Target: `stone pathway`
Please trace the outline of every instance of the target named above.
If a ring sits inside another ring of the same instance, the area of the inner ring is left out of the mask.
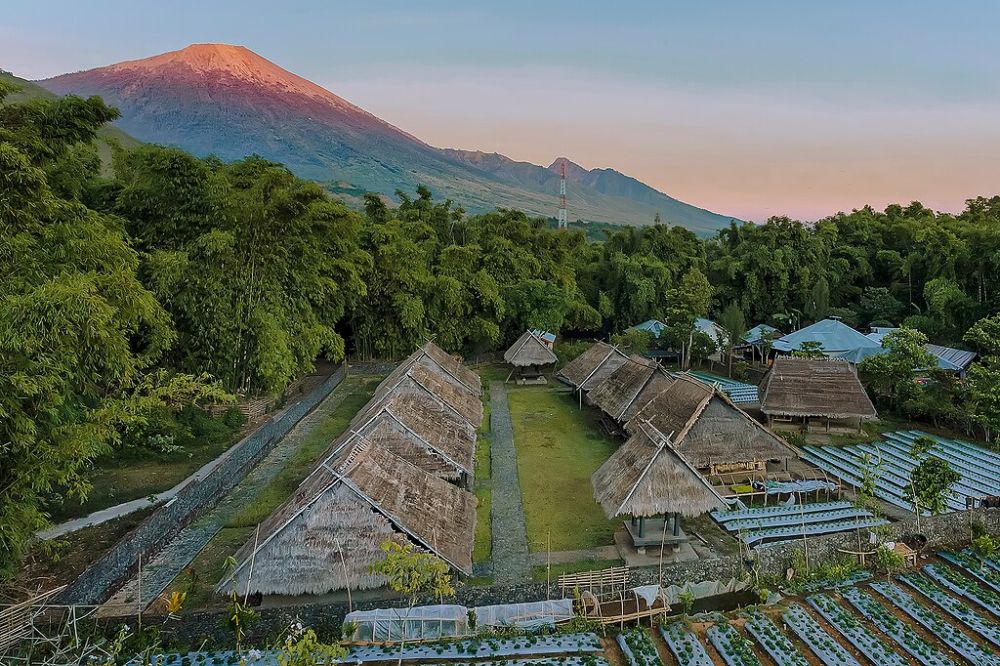
[[[299,422],[286,437],[279,441],[260,463],[209,512],[185,528],[147,563],[143,563],[141,604],[144,608],[157,599],[166,588],[191,562],[228,521],[255,498],[282,470],[299,449],[310,432],[337,408],[349,393],[353,385],[349,376],[319,405]],[[100,608],[99,615],[110,616],[136,612],[140,603],[139,590],[139,575],[130,580]]]
[[[490,383],[491,453],[492,503],[492,558],[494,578],[497,583],[515,583],[531,580],[531,558],[529,554],[517,468],[516,454],[505,386],[498,380]]]

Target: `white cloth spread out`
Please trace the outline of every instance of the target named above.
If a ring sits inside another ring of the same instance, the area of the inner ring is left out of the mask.
[[[646,602],[647,607],[651,607],[655,602],[659,594],[660,589],[659,585],[646,585],[637,587],[632,590],[635,594]]]

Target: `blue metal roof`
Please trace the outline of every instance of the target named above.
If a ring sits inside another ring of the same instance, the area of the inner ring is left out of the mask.
[[[773,343],[773,348],[778,351],[789,352],[800,349],[802,344],[806,342],[819,342],[822,350],[827,356],[840,357],[844,354],[863,357],[880,353],[881,345],[840,321],[832,319],[825,319],[811,325],[784,336]]]
[[[962,350],[934,344],[926,343],[923,348],[936,357],[938,368],[954,372],[964,371],[977,355],[976,352]],[[885,336],[894,331],[899,330],[898,328],[878,327],[873,327],[872,332],[865,336],[881,345]]]
[[[631,327],[629,330],[640,331],[645,331],[651,333],[655,338],[659,338],[662,332],[667,327],[664,323],[654,319],[652,319]]]
[[[717,342],[719,342],[725,334],[715,321],[704,318],[697,318],[695,321],[695,330],[704,333],[708,335]]]
[[[743,337],[744,342],[752,345],[762,343],[764,335],[772,333],[780,333],[777,329],[766,324],[758,324],[745,333]]]
[[[686,373],[705,383],[716,386],[719,390],[725,393],[735,404],[746,404],[759,402],[758,387],[753,385],[701,371],[690,370]]]

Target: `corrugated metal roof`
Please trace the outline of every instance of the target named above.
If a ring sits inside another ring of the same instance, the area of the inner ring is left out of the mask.
[[[955,370],[963,370],[967,368],[977,356],[976,352],[956,349],[928,343],[924,345],[925,349],[936,356],[939,360],[939,366],[943,368]]]
[[[865,352],[858,350],[873,349],[875,353],[879,353],[881,345],[840,321],[832,319],[825,319],[782,337],[774,342],[773,346],[775,350],[787,352],[799,350],[804,342],[819,342],[822,350],[827,356],[836,357],[848,353],[863,355]]]
[[[651,319],[630,328],[629,330],[645,331],[652,333],[655,338],[659,338],[662,332],[667,327],[664,323],[654,319]]]
[[[690,370],[686,373],[705,383],[716,386],[719,390],[727,394],[732,401],[737,404],[747,404],[759,402],[758,387],[753,385],[741,382],[728,378],[722,377],[706,372]]]
[[[770,333],[780,333],[777,329],[766,324],[758,324],[744,334],[743,339],[747,344],[758,344],[763,340],[763,336]]]

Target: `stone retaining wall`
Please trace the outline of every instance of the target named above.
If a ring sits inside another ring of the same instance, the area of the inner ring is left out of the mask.
[[[346,368],[341,366],[310,393],[267,420],[257,429],[235,445],[224,460],[203,478],[192,482],[129,533],[74,581],[59,597],[59,604],[100,604],[136,573],[141,559],[148,562],[156,552],[186,526],[206,512],[248,473],[260,459],[308,413],[322,401],[346,377]]]

